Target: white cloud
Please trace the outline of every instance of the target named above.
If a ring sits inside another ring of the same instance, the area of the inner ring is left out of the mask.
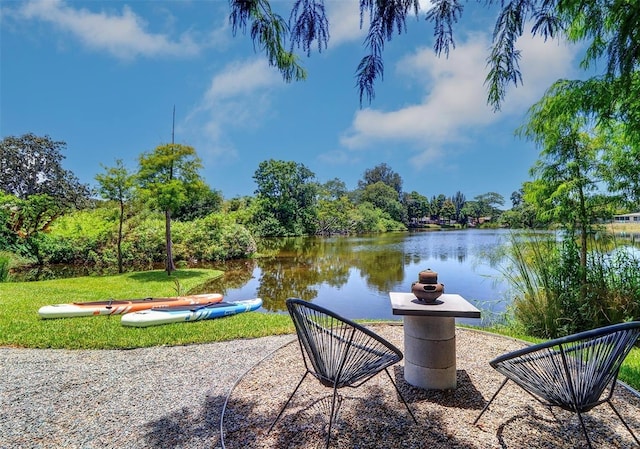
[[[273,89],[281,88],[285,85],[277,71],[268,65],[264,58],[254,60],[236,61],[229,64],[213,76],[200,104],[190,112],[181,126],[196,140],[195,145],[210,157],[215,155],[230,158],[235,157],[236,153],[228,137],[228,131],[233,130],[254,128],[261,125],[271,110]]]
[[[167,35],[147,32],[147,23],[132,11],[127,5],[123,6],[121,14],[116,14],[104,12],[94,12],[84,8],[77,9],[67,5],[61,0],[34,0],[23,4],[18,11],[20,17],[30,20],[40,20],[51,24],[66,32],[70,33],[80,40],[82,44],[91,49],[105,51],[120,59],[130,59],[140,56],[170,55],[175,56],[189,56],[198,53],[199,47],[188,34],[184,34],[177,40],[173,40]]]
[[[423,96],[418,103],[395,110],[386,111],[370,108],[357,111],[350,128],[341,138],[342,145],[351,150],[364,150],[384,140],[391,143],[400,141],[417,152],[410,158],[413,165],[422,166],[441,158],[445,143],[460,142],[462,137],[503,120],[514,114],[524,114],[528,107],[541,97],[547,87],[558,78],[568,76],[572,73],[576,51],[566,45],[553,42],[544,43],[542,39],[525,36],[518,42],[522,52],[521,68],[523,75],[523,85],[510,89],[500,112],[494,113],[487,103],[487,90],[484,83],[487,72],[486,61],[490,45],[489,33],[476,33],[459,42],[448,58],[436,56],[431,48],[421,48],[397,63],[397,76],[408,78],[415,87],[416,97]],[[379,84],[377,88],[382,90],[383,86]]]
[[[274,68],[270,67],[264,57],[253,61],[233,62],[227,65],[224,70],[215,76],[212,80],[209,88],[205,96],[208,102],[216,102],[226,98],[243,97],[253,95],[258,91],[275,85],[282,82],[281,77]]]
[[[341,150],[333,150],[328,152],[319,154],[317,157],[317,160],[323,163],[328,165],[339,166],[343,166],[350,165],[359,161],[359,159],[354,157],[352,153],[347,151]]]
[[[360,21],[359,2],[355,1],[333,0],[326,1],[326,10],[328,18],[330,35],[329,46],[334,47],[343,43],[355,41],[362,41],[365,35],[368,24],[366,16],[363,25],[363,29],[360,29]]]

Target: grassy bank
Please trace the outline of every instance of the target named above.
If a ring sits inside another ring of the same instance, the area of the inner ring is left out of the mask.
[[[276,334],[293,332],[293,328],[287,315],[247,313],[218,320],[142,328],[123,327],[120,323],[120,316],[104,316],[42,320],[37,312],[40,307],[49,304],[103,300],[111,298],[118,299],[170,296],[175,296],[178,289],[185,293],[212,278],[221,275],[220,271],[201,269],[179,270],[169,277],[162,271],[137,272],[114,276],[96,277],[85,277],[34,282],[0,283],[0,346],[39,348],[94,349],[128,348],[201,343],[239,338],[250,338]]]
[[[624,234],[627,233],[637,234],[640,233],[640,223],[610,223],[606,225],[606,229],[613,234],[620,233]]]
[[[123,327],[120,323],[120,316],[104,316],[42,320],[37,312],[40,307],[48,304],[102,300],[111,298],[118,299],[176,295],[178,290],[185,293],[208,280],[222,274],[218,271],[203,269],[177,270],[170,278],[162,271],[130,273],[115,276],[74,278],[33,282],[0,283],[0,346],[8,346],[32,348],[87,349],[119,349],[204,343],[242,338],[250,338],[295,332],[288,314],[267,314],[255,312],[246,313],[219,319],[184,324],[180,323],[144,328]],[[626,360],[621,371],[621,379],[640,391],[640,349],[636,348]],[[506,328],[491,330],[499,333],[534,342],[537,341],[522,335],[514,335]]]

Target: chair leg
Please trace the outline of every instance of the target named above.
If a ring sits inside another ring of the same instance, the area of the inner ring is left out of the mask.
[[[489,407],[498,394],[508,381],[510,379],[506,378],[505,379],[497,390],[493,395],[489,401],[485,406],[473,423],[473,425],[476,425],[479,420],[484,413]]]
[[[629,426],[624,420],[621,415],[618,411],[613,405],[611,401],[607,401],[607,402],[612,409],[626,428],[632,436],[636,443],[640,446],[640,442],[632,430]]]
[[[294,390],[284,405],[281,409],[274,421],[272,423],[267,433],[270,433],[272,429],[281,416],[293,397],[299,388],[306,377],[309,373],[309,371],[306,371],[299,382]]]
[[[334,418],[334,414],[336,414],[335,403],[336,403],[337,391],[337,387],[334,386],[334,388],[332,400],[332,407],[331,407],[329,423],[327,432],[326,441],[326,449],[328,449],[329,448],[331,433],[332,426]]]
[[[587,441],[588,445],[589,448],[592,449],[592,446],[584,421],[580,412],[576,412],[578,416],[583,432]]]
[[[418,424],[417,420],[414,415],[408,404],[400,391],[397,385],[393,379],[387,368],[384,369],[395,388],[398,394],[408,411],[411,416],[416,424]]]

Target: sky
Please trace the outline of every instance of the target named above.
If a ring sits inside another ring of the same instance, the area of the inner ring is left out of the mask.
[[[505,208],[511,207],[510,195],[530,179],[529,170],[540,153],[533,143],[516,136],[515,130],[526,122],[526,112],[557,78],[580,78],[581,49],[563,42],[531,37],[529,25],[519,42],[523,85],[510,89],[499,113],[487,105],[486,68],[496,11],[484,7],[482,2],[468,2],[454,33],[455,47],[447,57],[433,54],[433,25],[423,19],[430,1],[423,1],[419,19],[409,18],[406,31],[384,45],[384,78],[376,83],[374,101],[360,104],[355,75],[359,61],[367,52],[363,45],[368,17],[361,30],[357,0],[324,0],[330,25],[328,49],[298,52],[309,77],[304,81],[286,83],[261,52],[256,52],[249,35],[234,34],[230,26],[228,0],[28,1],[0,1],[0,138],[32,133],[65,142],[63,167],[73,172],[81,182],[96,186],[95,176],[121,159],[130,171],[137,170],[138,156],[172,141],[194,147],[203,164],[201,174],[212,189],[222,192],[224,198],[255,194],[254,174],[261,162],[271,159],[298,162],[312,171],[320,184],[337,178],[354,190],[366,171],[384,162],[403,178],[403,192],[415,191],[426,196],[462,192],[468,200],[492,191],[505,197]],[[271,0],[275,9],[288,19],[292,1]]]

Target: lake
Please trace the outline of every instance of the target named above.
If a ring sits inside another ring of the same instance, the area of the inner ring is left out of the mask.
[[[500,280],[499,267],[491,266],[489,255],[508,242],[510,230],[460,230],[390,233],[353,237],[312,237],[264,240],[260,251],[269,251],[273,256],[250,260],[234,261],[212,265],[226,271],[224,276],[203,286],[201,291],[222,292],[227,301],[259,297],[264,301],[261,311],[267,313],[286,313],[285,300],[290,297],[297,297],[317,303],[351,319],[402,319],[392,314],[388,293],[392,291],[411,292],[411,283],[417,281],[419,272],[429,268],[438,273],[438,282],[444,283],[445,293],[459,294],[483,311],[483,321],[504,310],[509,301],[508,285]],[[457,321],[480,325],[480,320],[460,319]]]

